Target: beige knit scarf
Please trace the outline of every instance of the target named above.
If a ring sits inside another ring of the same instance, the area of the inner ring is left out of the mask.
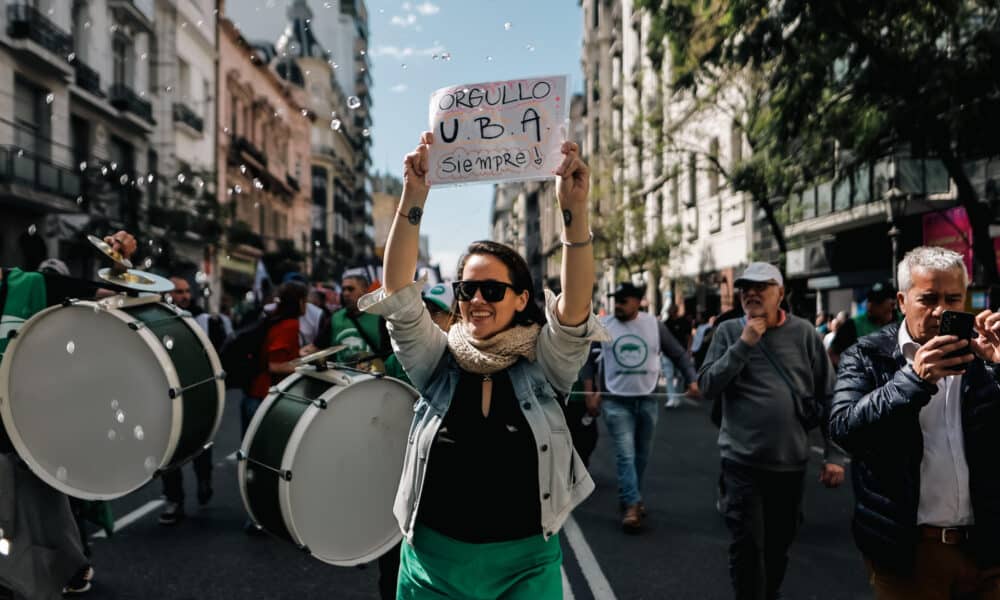
[[[489,375],[510,367],[523,355],[530,361],[535,361],[536,340],[541,328],[538,324],[511,327],[485,340],[476,339],[467,332],[465,323],[457,322],[450,329],[448,335],[448,345],[459,366],[466,371],[481,375]]]

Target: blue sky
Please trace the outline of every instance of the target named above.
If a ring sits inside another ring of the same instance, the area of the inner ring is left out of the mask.
[[[580,63],[582,18],[578,0],[420,0],[409,2],[370,0],[368,4],[373,86],[373,168],[401,175],[402,157],[414,147],[421,132],[428,127],[428,103],[431,92],[444,86],[543,75],[569,74],[571,90],[582,90]],[[429,237],[432,257],[446,273],[451,273],[464,247],[471,241],[488,237],[492,184],[481,184],[431,190],[421,231]],[[284,0],[229,0],[228,11],[250,39],[277,39],[286,24]],[[324,0],[309,0],[314,12],[324,11]],[[450,61],[432,58],[450,52]]]

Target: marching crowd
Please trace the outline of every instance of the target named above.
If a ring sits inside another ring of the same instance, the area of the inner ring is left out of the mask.
[[[191,313],[218,350],[227,372],[242,387],[241,420],[243,431],[273,385],[295,370],[299,356],[340,345],[334,360],[398,376],[419,391],[394,509],[404,541],[379,560],[382,598],[562,598],[561,552],[557,534],[569,514],[595,487],[585,467],[597,442],[597,419],[603,420],[615,458],[622,529],[639,534],[648,518],[642,490],[663,396],[669,409],[685,398],[706,400],[719,431],[719,510],[730,533],[729,572],[736,599],[768,600],[780,597],[789,551],[801,522],[810,432],[818,429],[825,441],[820,483],[840,487],[850,470],[856,499],[852,529],[877,599],[1000,598],[1000,482],[992,462],[1000,452],[1000,314],[985,309],[976,315],[971,338],[941,333],[942,314],[966,309],[967,277],[961,255],[936,247],[916,247],[898,264],[898,290],[884,283],[873,284],[861,317],[819,315],[813,323],[788,312],[782,272],[768,263],[750,263],[733,284],[739,293],[733,310],[690,322],[673,306],[662,323],[642,307],[645,289],[625,281],[609,295],[612,313],[599,317],[593,312],[594,264],[589,223],[589,172],[573,143],[564,144],[557,189],[564,221],[561,293],[538,298],[525,260],[507,246],[487,241],[470,244],[451,285],[413,282],[420,221],[430,189],[425,180],[432,135],[425,132],[417,149],[405,159],[405,187],[386,248],[383,282],[377,284],[361,271],[346,272],[337,308],[299,273],[289,273],[261,310],[245,310],[235,324],[229,315],[203,313],[192,300],[190,282],[175,275],[168,302]],[[82,521],[102,512],[88,503],[62,501],[35,489],[50,522],[42,527],[36,515],[33,534],[62,554],[48,566],[58,593],[86,593],[95,573],[88,559]],[[49,262],[39,274],[5,268],[0,303],[8,332],[41,309],[70,295],[59,265]],[[50,597],[54,584],[29,580],[0,560],[0,597]],[[182,468],[162,473],[165,506],[159,522],[170,526],[185,517],[185,495]],[[211,449],[193,460],[197,503],[206,504],[213,496]],[[0,439],[0,485],[26,470],[5,438]],[[0,534],[22,525],[0,486]],[[123,231],[106,240],[126,256],[135,251],[135,239]],[[58,513],[80,524],[75,538],[51,518]],[[98,294],[95,284],[77,282],[74,297]]]

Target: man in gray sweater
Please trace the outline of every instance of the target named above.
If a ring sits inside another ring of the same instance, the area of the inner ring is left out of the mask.
[[[819,336],[809,322],[786,313],[779,307],[784,296],[783,279],[778,269],[768,263],[751,263],[736,282],[746,317],[719,324],[698,377],[702,393],[709,398],[722,398],[722,422],[718,440],[722,459],[722,510],[732,537],[729,554],[731,578],[737,600],[769,600],[777,597],[787,564],[787,554],[798,528],[809,449],[808,430],[819,424],[828,413],[835,375]],[[844,480],[843,457],[827,444],[827,456],[820,479],[828,487],[838,487]]]

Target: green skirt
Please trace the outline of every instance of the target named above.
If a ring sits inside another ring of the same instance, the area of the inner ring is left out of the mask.
[[[417,524],[412,545],[404,540],[401,550],[401,560],[397,590],[397,600],[461,599],[466,600],[563,600],[561,571],[562,553],[558,536],[553,536],[547,541],[540,535],[507,542],[475,544],[462,542],[440,534]]]

